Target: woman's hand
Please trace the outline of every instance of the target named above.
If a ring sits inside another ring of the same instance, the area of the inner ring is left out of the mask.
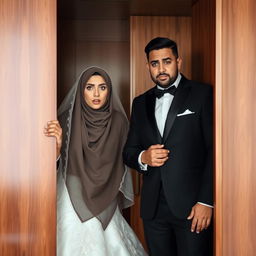
[[[48,137],[55,137],[56,139],[56,150],[57,158],[58,158],[60,154],[60,150],[62,145],[62,129],[58,121],[59,120],[50,120],[52,121],[48,121],[46,127],[44,129],[44,134]]]

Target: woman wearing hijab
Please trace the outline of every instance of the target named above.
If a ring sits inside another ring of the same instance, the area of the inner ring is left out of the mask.
[[[57,153],[59,157],[57,203],[57,256],[80,256],[84,255],[93,256],[138,256],[146,254],[136,236],[121,214],[121,210],[133,204],[133,195],[131,175],[122,162],[122,151],[128,131],[128,122],[121,104],[113,92],[110,78],[104,70],[96,67],[91,67],[83,72],[62,103],[58,111],[58,120],[49,121],[45,130],[45,136],[56,137]]]

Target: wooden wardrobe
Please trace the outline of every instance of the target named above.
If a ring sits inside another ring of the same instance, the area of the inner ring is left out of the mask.
[[[177,41],[183,61],[183,73],[190,78],[211,84],[215,92],[215,171],[214,240],[216,256],[253,256],[256,249],[256,221],[254,216],[256,211],[256,160],[256,116],[254,112],[256,108],[256,80],[255,76],[256,56],[255,40],[256,36],[256,2],[252,0],[103,0],[43,0],[0,0],[0,96],[0,115],[1,119],[0,142],[0,256],[54,256],[56,252],[56,179],[55,140],[44,137],[43,128],[47,120],[56,118],[56,108],[81,71],[91,65],[101,66],[108,71],[113,81],[114,88],[118,93],[129,117],[131,101],[134,97],[152,86],[150,78],[145,66],[146,61],[143,51],[145,44],[154,36],[167,36]],[[134,171],[135,205],[125,215],[140,239],[144,243],[142,224],[139,215],[139,207],[141,179]]]

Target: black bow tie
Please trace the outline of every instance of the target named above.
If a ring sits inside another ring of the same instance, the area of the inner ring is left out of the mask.
[[[174,85],[170,87],[171,88],[160,90],[162,89],[159,89],[156,87],[154,92],[156,97],[159,99],[166,93],[170,93],[170,94],[174,95],[177,89]]]

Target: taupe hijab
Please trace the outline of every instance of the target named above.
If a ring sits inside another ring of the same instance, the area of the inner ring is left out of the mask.
[[[107,226],[112,217],[117,206],[119,203],[120,208],[126,207],[131,205],[133,200],[132,187],[130,173],[126,170],[122,160],[122,151],[126,140],[128,129],[128,122],[118,98],[114,97],[111,81],[107,73],[101,69],[96,67],[92,67],[83,72],[75,85],[76,89],[66,97],[71,99],[69,103],[71,109],[68,113],[61,105],[59,113],[59,118],[62,128],[65,127],[65,121],[67,127],[65,135],[63,131],[65,143],[63,145],[61,154],[62,158],[61,168],[65,178],[66,184],[73,207],[82,222],[83,222],[95,216],[102,222],[103,228]],[[84,86],[91,76],[96,73],[101,75],[107,84],[108,90],[108,95],[107,100],[103,107],[97,110],[90,108],[86,103],[83,97]],[[68,100],[64,99],[64,105],[68,105]]]

